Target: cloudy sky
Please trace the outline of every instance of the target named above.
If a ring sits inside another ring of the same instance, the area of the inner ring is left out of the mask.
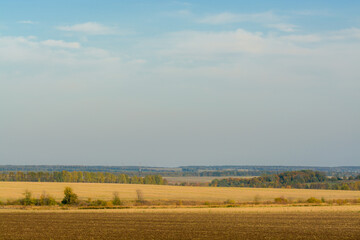
[[[0,7],[0,164],[76,164],[99,165],[145,165],[160,166],[241,164],[254,165],[320,165],[325,166],[360,165],[360,1],[238,1],[113,1],[71,0],[54,1],[2,0]]]

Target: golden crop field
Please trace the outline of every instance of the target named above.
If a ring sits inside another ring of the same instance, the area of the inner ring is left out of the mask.
[[[252,178],[255,176],[231,176],[213,177],[206,177],[208,176],[202,177],[203,176],[199,177],[193,176],[186,177],[182,176],[184,177],[164,177],[169,183],[174,184],[179,184],[184,182],[189,183],[210,183],[212,180],[217,179],[222,179],[234,177],[232,178]]]
[[[54,196],[57,200],[61,200],[63,196],[63,191],[66,186],[72,187],[75,193],[78,194],[79,198],[85,200],[89,198],[96,199],[109,200],[113,197],[113,192],[118,192],[121,200],[133,200],[137,198],[136,191],[138,188],[142,191],[145,200],[179,200],[202,201],[224,201],[228,199],[241,202],[254,201],[254,197],[259,201],[272,201],[278,197],[284,197],[290,200],[305,200],[311,197],[320,198],[325,198],[326,200],[337,199],[360,199],[360,191],[323,190],[301,189],[283,189],[261,188],[236,188],[214,187],[169,186],[165,185],[147,185],[125,184],[89,183],[51,183],[29,182],[0,182],[0,200],[5,201],[9,199],[17,199],[22,197],[25,190],[31,191],[36,198],[44,191]]]

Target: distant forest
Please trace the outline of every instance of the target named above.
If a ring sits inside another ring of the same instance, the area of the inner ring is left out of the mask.
[[[298,171],[288,171],[276,174],[271,174],[250,178],[239,178],[233,177],[221,179],[215,179],[208,185],[214,187],[241,187],[264,188],[287,188],[310,189],[322,189],[345,190],[360,190],[360,175],[347,177],[346,176],[340,177],[334,176],[330,177],[319,171],[305,170]],[[42,172],[43,171],[35,172],[30,171],[26,172],[19,171],[15,172],[0,172],[0,181],[17,181],[40,182],[72,182],[95,183],[113,183],[136,184],[147,184],[166,185],[169,183],[160,174],[152,175],[148,174],[143,176],[131,175],[121,173],[99,172],[75,171],[70,172],[63,170],[65,171]]]
[[[352,176],[348,177],[338,178],[340,177],[328,177],[323,173],[317,171],[307,170],[302,170],[300,171],[290,171],[277,174],[265,175],[265,176],[250,178],[251,179],[238,178],[214,179],[210,184],[210,186],[219,187],[243,187],[266,188],[288,188],[311,189],[322,189],[345,190],[360,190],[360,175],[353,177]]]
[[[323,172],[326,176],[344,177],[348,177],[352,176],[355,177],[360,174],[360,166],[321,167],[303,166],[272,166],[230,165],[208,166],[187,166],[171,167],[131,166],[96,166],[64,165],[0,165],[0,172],[59,172],[63,171],[74,172],[105,172],[117,174],[122,173],[131,176],[135,176],[157,175],[159,174],[164,177],[181,177],[202,176],[206,177],[247,176],[259,176],[277,174],[288,171],[292,171],[309,170]]]
[[[150,184],[163,185],[168,183],[161,175],[146,175],[145,177],[135,176],[137,175],[130,176],[126,174],[104,172],[94,172],[72,171],[74,172],[65,171],[57,172],[59,171],[51,172],[25,172],[20,171],[16,172],[0,172],[0,181],[16,181],[39,182],[73,182],[96,183],[118,183],[141,184]]]

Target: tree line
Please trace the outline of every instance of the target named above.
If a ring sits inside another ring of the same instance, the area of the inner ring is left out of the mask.
[[[16,200],[9,200],[5,203],[0,201],[0,205],[13,205],[36,206],[53,206],[58,205],[62,206],[67,205],[80,206],[109,206],[107,207],[123,205],[123,203],[120,199],[119,194],[116,192],[113,193],[113,197],[111,201],[106,201],[98,199],[99,200],[93,200],[89,199],[85,201],[80,201],[77,194],[73,190],[71,187],[65,187],[64,192],[64,196],[61,202],[56,201],[54,197],[44,191],[38,198],[33,197],[33,193],[27,190],[23,193],[24,197]],[[139,203],[139,200],[136,202]]]
[[[168,181],[160,175],[147,175],[143,177],[137,176],[130,176],[126,174],[103,172],[97,172],[75,171],[71,172],[67,171],[43,172],[26,172],[19,171],[15,172],[0,172],[0,181],[16,181],[39,182],[72,182],[95,183],[118,183],[141,184],[147,184],[166,185]]]
[[[265,176],[250,178],[251,179],[238,178],[214,179],[210,184],[210,186],[219,187],[244,187],[267,188],[288,188],[311,189],[322,189],[345,190],[360,190],[360,181],[360,175],[356,177],[343,178],[335,177],[328,177],[324,174],[318,171],[306,170],[299,171],[289,171],[277,174],[265,175]]]

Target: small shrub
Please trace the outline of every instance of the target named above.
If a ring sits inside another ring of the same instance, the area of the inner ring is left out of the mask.
[[[280,204],[284,204],[288,203],[288,200],[286,198],[282,197],[277,197],[279,198],[275,198],[274,201],[275,203]]]
[[[208,206],[211,205],[209,201],[205,201],[204,204],[204,205]]]
[[[40,197],[40,198],[36,200],[36,205],[41,206],[52,206],[57,204],[56,200],[51,196],[45,192],[43,192]]]
[[[94,200],[96,201],[92,201],[90,205],[91,206],[107,206],[107,202],[103,200]]]
[[[6,203],[6,205],[23,205],[22,199],[12,200],[8,199]]]
[[[254,198],[254,203],[256,204],[260,204],[261,197],[258,195],[257,194]]]
[[[137,199],[136,202],[140,204],[144,204],[145,203],[143,194],[142,190],[138,189],[136,191],[137,195]]]
[[[338,205],[344,205],[348,203],[349,202],[345,199],[337,199],[336,202]]]
[[[77,205],[81,207],[85,207],[90,206],[91,202],[92,201],[78,201]]]
[[[311,198],[307,199],[307,203],[321,203],[322,201],[321,200],[314,197],[309,197]]]
[[[231,205],[236,204],[236,201],[232,199],[229,199],[227,200],[223,203],[228,204],[233,204]]]
[[[116,206],[122,205],[123,204],[121,200],[120,199],[118,192],[114,192],[113,195],[112,204]]]
[[[32,198],[32,193],[29,191],[27,190],[23,193],[24,197],[24,198],[20,200],[20,204],[23,205],[27,206],[32,205],[34,205],[36,203],[36,199]]]

